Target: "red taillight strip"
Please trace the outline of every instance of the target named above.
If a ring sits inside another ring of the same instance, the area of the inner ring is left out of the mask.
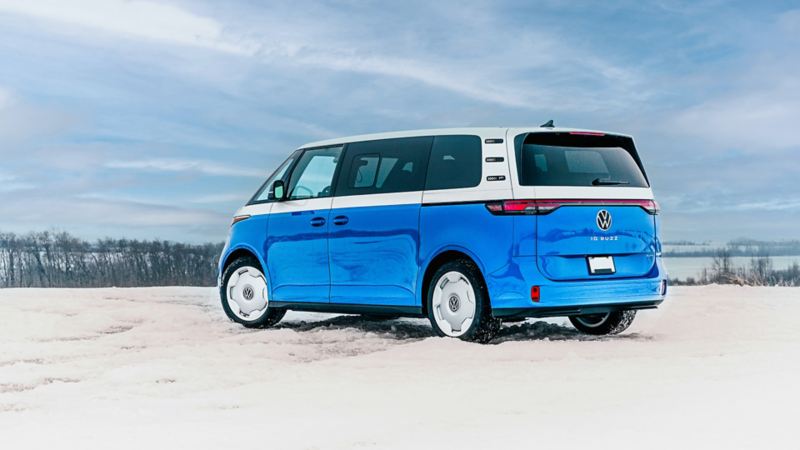
[[[658,204],[654,200],[632,199],[537,199],[535,200],[512,200],[488,202],[485,207],[494,214],[533,214],[540,215],[547,214],[563,206],[636,206],[640,207],[650,214],[655,216],[660,210]]]

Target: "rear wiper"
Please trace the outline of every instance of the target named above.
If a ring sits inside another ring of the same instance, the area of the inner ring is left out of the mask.
[[[592,185],[596,186],[600,185],[604,186],[617,185],[626,185],[631,183],[628,181],[616,180],[596,178],[592,181]]]

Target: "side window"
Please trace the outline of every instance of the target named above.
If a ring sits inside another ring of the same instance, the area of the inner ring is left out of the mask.
[[[376,154],[357,156],[353,161],[356,172],[356,174],[353,187],[357,189],[370,187],[374,185],[378,169],[378,165],[380,161],[380,156]]]
[[[426,184],[426,190],[450,189],[474,187],[480,184],[482,169],[482,152],[481,141],[478,136],[455,135],[451,136],[435,136],[432,146]]]
[[[361,142],[348,144],[345,160],[337,187],[337,196],[419,191],[423,190],[432,137],[414,137]]]
[[[342,149],[342,146],[328,148],[307,150],[303,153],[291,175],[288,188],[288,200],[329,197],[332,193],[332,182]]]
[[[262,186],[253,198],[252,198],[250,203],[261,203],[270,200],[272,193],[272,186],[275,180],[284,179],[287,172],[290,167],[300,153],[300,151],[296,151],[285,161],[278,167]]]

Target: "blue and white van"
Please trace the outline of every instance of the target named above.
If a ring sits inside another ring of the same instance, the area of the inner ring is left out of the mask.
[[[437,335],[485,342],[491,339],[502,322],[534,317],[567,316],[578,330],[592,334],[616,334],[630,326],[637,310],[657,307],[664,299],[667,287],[658,234],[658,207],[632,137],[621,134],[544,126],[525,128],[474,128],[409,131],[357,136],[311,143],[296,150],[282,163],[244,207],[237,211],[219,264],[221,304],[229,318],[249,328],[275,325],[288,310],[362,314],[383,317],[428,317]]]

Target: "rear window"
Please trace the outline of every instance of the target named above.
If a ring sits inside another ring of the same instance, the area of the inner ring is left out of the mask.
[[[572,136],[562,132],[542,135],[531,134],[516,146],[518,173],[521,186],[602,186],[649,187],[630,139],[612,136]]]

